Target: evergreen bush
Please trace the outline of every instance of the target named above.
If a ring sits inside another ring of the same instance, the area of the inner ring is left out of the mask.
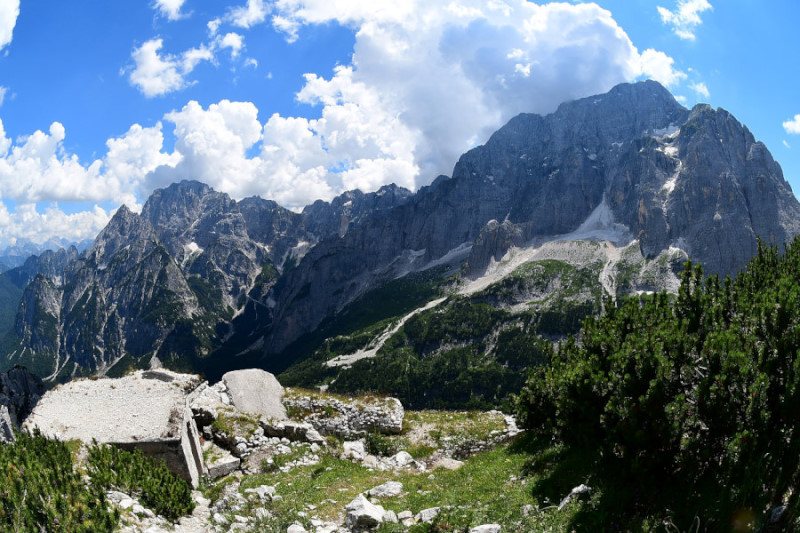
[[[731,531],[744,522],[755,528],[766,525],[770,510],[785,504],[784,521],[797,516],[800,494],[800,240],[795,240],[781,256],[776,249],[759,243],[758,254],[734,280],[703,276],[702,269],[687,262],[677,297],[661,294],[606,303],[604,315],[585,321],[579,341],[570,338],[543,366],[535,367],[516,404],[521,423],[532,430],[549,434],[571,449],[594,458],[594,471],[586,473],[603,492],[600,504],[609,514],[595,513],[638,522],[646,516],[657,516],[685,531],[699,520],[707,531]]]
[[[20,433],[13,444],[0,445],[0,531],[16,532],[65,531],[80,533],[84,532],[113,531],[119,519],[119,511],[108,506],[103,489],[95,485],[85,485],[81,475],[74,468],[70,450],[65,443],[45,438],[36,430],[33,435]]]
[[[191,513],[195,505],[191,497],[191,489],[187,482],[173,475],[167,468],[163,461],[158,461],[146,456],[139,450],[128,451],[112,446],[95,444],[89,450],[89,458],[88,471],[93,484],[105,490],[114,489],[135,496],[147,507],[168,519],[174,520]]]

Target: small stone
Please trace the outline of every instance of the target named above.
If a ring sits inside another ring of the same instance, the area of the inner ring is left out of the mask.
[[[571,491],[560,503],[558,507],[559,511],[575,498],[580,495],[589,493],[592,489],[588,486],[584,484],[574,487]]]
[[[369,528],[374,527],[380,524],[386,511],[383,507],[372,504],[362,493],[359,496],[347,505],[346,510],[345,524],[350,529]]]
[[[345,459],[350,459],[358,461],[363,460],[366,456],[366,452],[365,447],[363,442],[359,441],[345,441],[343,444],[343,455]]]
[[[286,533],[307,533],[307,531],[302,525],[298,524],[291,524],[287,529]]]
[[[130,499],[130,496],[124,493],[117,491],[108,491],[107,496],[110,501],[118,503],[126,499]]]
[[[228,525],[229,521],[226,517],[219,513],[215,513],[213,516],[213,521],[218,524],[221,525]]]
[[[533,507],[531,504],[527,504],[522,507],[522,515],[525,516],[529,516],[533,509]]]
[[[397,516],[399,520],[413,519],[413,513],[409,510],[399,512]]]
[[[382,520],[385,523],[395,523],[395,524],[399,522],[398,516],[395,512],[390,510],[385,513],[384,514]]]
[[[374,487],[367,492],[368,495],[372,497],[381,498],[395,497],[402,493],[403,489],[402,483],[394,481],[390,481],[381,485]]]
[[[315,444],[320,444],[325,442],[325,438],[316,430],[311,428],[306,431],[305,438],[308,442]]]
[[[129,497],[124,499],[119,502],[119,507],[124,510],[130,509],[135,503],[135,501]]]
[[[145,507],[140,504],[134,504],[131,508],[131,509],[134,514],[141,515],[145,514]]]
[[[257,519],[261,520],[265,520],[268,519],[272,517],[272,515],[267,509],[263,508],[257,508],[254,513]]]
[[[456,470],[462,467],[465,464],[461,461],[447,457],[442,457],[435,460],[432,466],[434,468],[443,468],[447,470]]]
[[[487,524],[474,527],[469,530],[469,533],[501,533],[501,526],[497,524]]]
[[[414,461],[413,457],[406,451],[401,451],[391,457],[389,461],[396,467],[404,467],[410,464]]]
[[[440,513],[440,507],[433,507],[421,511],[414,517],[417,522],[431,523],[435,517]]]

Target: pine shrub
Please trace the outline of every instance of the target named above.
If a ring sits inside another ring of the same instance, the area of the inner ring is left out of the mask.
[[[93,483],[104,490],[115,489],[137,497],[147,507],[168,519],[174,520],[191,513],[195,505],[191,497],[191,489],[187,482],[173,475],[167,468],[163,461],[158,461],[146,456],[139,450],[128,451],[112,446],[95,444],[89,450],[89,459],[88,472]]]
[[[603,316],[585,321],[579,341],[572,339],[551,355],[547,364],[534,369],[516,404],[521,422],[533,431],[548,434],[571,449],[595,457],[595,472],[586,472],[603,491],[601,503],[614,519],[626,516],[630,523],[654,516],[684,531],[699,520],[707,531],[732,531],[744,519],[754,528],[766,526],[771,508],[786,504],[785,521],[799,516],[800,488],[800,240],[795,240],[781,256],[776,248],[759,245],[758,254],[735,279],[704,278],[701,267],[687,263],[677,297],[665,293],[607,304]]]
[[[13,444],[0,445],[0,530],[12,532],[68,531],[79,533],[83,532],[112,531],[118,522],[120,513],[107,504],[104,490],[95,486],[87,486],[78,472],[74,468],[70,450],[65,443],[43,437],[37,430],[33,435],[20,433]]]

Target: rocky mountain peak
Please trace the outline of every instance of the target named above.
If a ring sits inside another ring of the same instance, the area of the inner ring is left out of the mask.
[[[140,256],[144,254],[158,243],[158,238],[151,224],[145,219],[130,210],[124,203],[117,211],[108,224],[98,235],[93,244],[86,253],[85,257],[102,270],[114,256],[123,248],[130,247],[136,251],[136,255]]]

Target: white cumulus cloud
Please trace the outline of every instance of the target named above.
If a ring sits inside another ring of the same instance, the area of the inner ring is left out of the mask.
[[[641,55],[641,64],[642,74],[650,78],[659,82],[667,87],[675,86],[683,80],[687,78],[687,74],[674,68],[674,59],[668,56],[663,52],[652,49],[647,49]]]
[[[226,18],[226,20],[239,27],[248,28],[264,22],[271,10],[270,6],[262,0],[247,0],[246,5],[236,7],[230,10]]]
[[[5,96],[7,92],[8,89],[6,87],[0,86],[0,106],[2,106],[4,102]]]
[[[121,137],[109,139],[106,143],[108,150],[104,158],[85,163],[80,161],[76,155],[67,153],[64,147],[66,131],[63,125],[57,122],[52,123],[47,133],[39,130],[13,141],[6,136],[3,125],[0,120],[0,198],[12,199],[19,204],[32,204],[40,202],[98,202],[113,201],[117,203],[125,203],[135,209],[142,184],[147,173],[165,165],[176,165],[181,155],[162,153],[163,139],[161,122],[148,129],[135,124]]]
[[[218,44],[220,48],[226,48],[230,49],[232,59],[237,58],[244,46],[244,40],[243,36],[234,32],[229,32],[219,40]]]
[[[209,43],[176,55],[165,53],[160,37],[146,42],[132,52],[135,66],[127,72],[130,82],[148,98],[179,90],[192,82],[186,78],[201,61],[212,61],[225,49],[242,58],[245,39],[238,33],[219,31],[223,23],[245,28],[268,20],[290,40],[300,38],[304,26],[341,24],[354,30],[355,42],[351,63],[337,66],[332,72],[307,73],[296,97],[316,118],[273,115],[260,123],[254,103],[223,100],[205,107],[194,101],[162,117],[162,121],[151,127],[133,125],[124,135],[107,141],[108,153],[95,161],[81,162],[64,148],[65,128],[55,122],[48,133],[38,132],[12,142],[0,128],[0,197],[13,199],[17,205],[51,201],[125,202],[135,207],[154,189],[182,179],[198,179],[236,198],[258,194],[294,209],[357,187],[368,192],[391,182],[413,189],[451,172],[457,158],[520,112],[550,113],[563,101],[605,92],[616,84],[646,76],[673,87],[687,78],[665,53],[650,49],[640,53],[608,11],[594,4],[553,3],[540,5],[524,0],[464,0],[448,2],[377,0],[278,0],[271,5],[252,0],[209,24]]]
[[[418,186],[429,182],[440,173],[449,174],[458,156],[519,112],[551,113],[560,102],[607,91],[615,84],[645,75],[672,86],[687,76],[674,68],[673,59],[652,49],[640,54],[609,12],[594,4],[555,3],[540,5],[523,0],[439,2],[421,0],[357,2],[346,0],[277,0],[271,23],[293,40],[299,28],[308,25],[336,23],[353,28],[357,36],[351,65],[336,70],[328,80],[318,74],[309,76],[297,99],[320,106],[325,123],[309,125],[327,150],[333,139],[343,149],[358,150],[358,154],[341,160],[343,171],[329,173],[328,182],[337,187],[340,183],[363,183],[366,172],[355,172],[371,159],[387,171],[380,173],[400,180]],[[391,144],[375,142],[389,126],[394,133]],[[330,131],[334,118],[345,117],[342,130]],[[295,161],[299,173],[308,169],[301,161]]]
[[[159,38],[148,40],[133,51],[132,56],[135,66],[130,72],[128,80],[148,98],[162,95],[182,89],[191,84],[185,77],[202,61],[214,61],[214,56],[212,51],[205,47],[192,48],[184,52],[179,56],[168,54],[160,55],[159,51],[163,46],[163,40]]]
[[[0,50],[11,43],[13,35],[13,33],[19,13],[20,4],[19,0],[4,0],[0,2]]]
[[[796,114],[793,119],[786,120],[782,125],[785,131],[790,134],[800,134],[800,114]]]
[[[173,166],[161,166],[148,176],[148,189],[151,190],[185,178],[198,179],[240,198],[252,185],[259,158],[249,159],[246,153],[261,138],[262,126],[257,118],[257,109],[252,103],[223,101],[204,110],[196,101],[191,101],[179,111],[170,112],[163,118],[175,124],[175,156],[180,160]]]
[[[701,82],[689,84],[689,88],[694,91],[700,97],[707,99],[710,97],[710,92],[705,83]]]
[[[661,6],[656,7],[664,25],[665,24],[671,25],[675,34],[682,39],[689,40],[696,40],[695,28],[703,22],[700,15],[704,11],[713,9],[711,4],[706,0],[678,0],[677,5],[674,11],[668,9]]]
[[[185,1],[186,0],[155,0],[154,7],[156,7],[161,14],[169,20],[173,21],[183,18],[185,15],[181,13],[181,9]]]

